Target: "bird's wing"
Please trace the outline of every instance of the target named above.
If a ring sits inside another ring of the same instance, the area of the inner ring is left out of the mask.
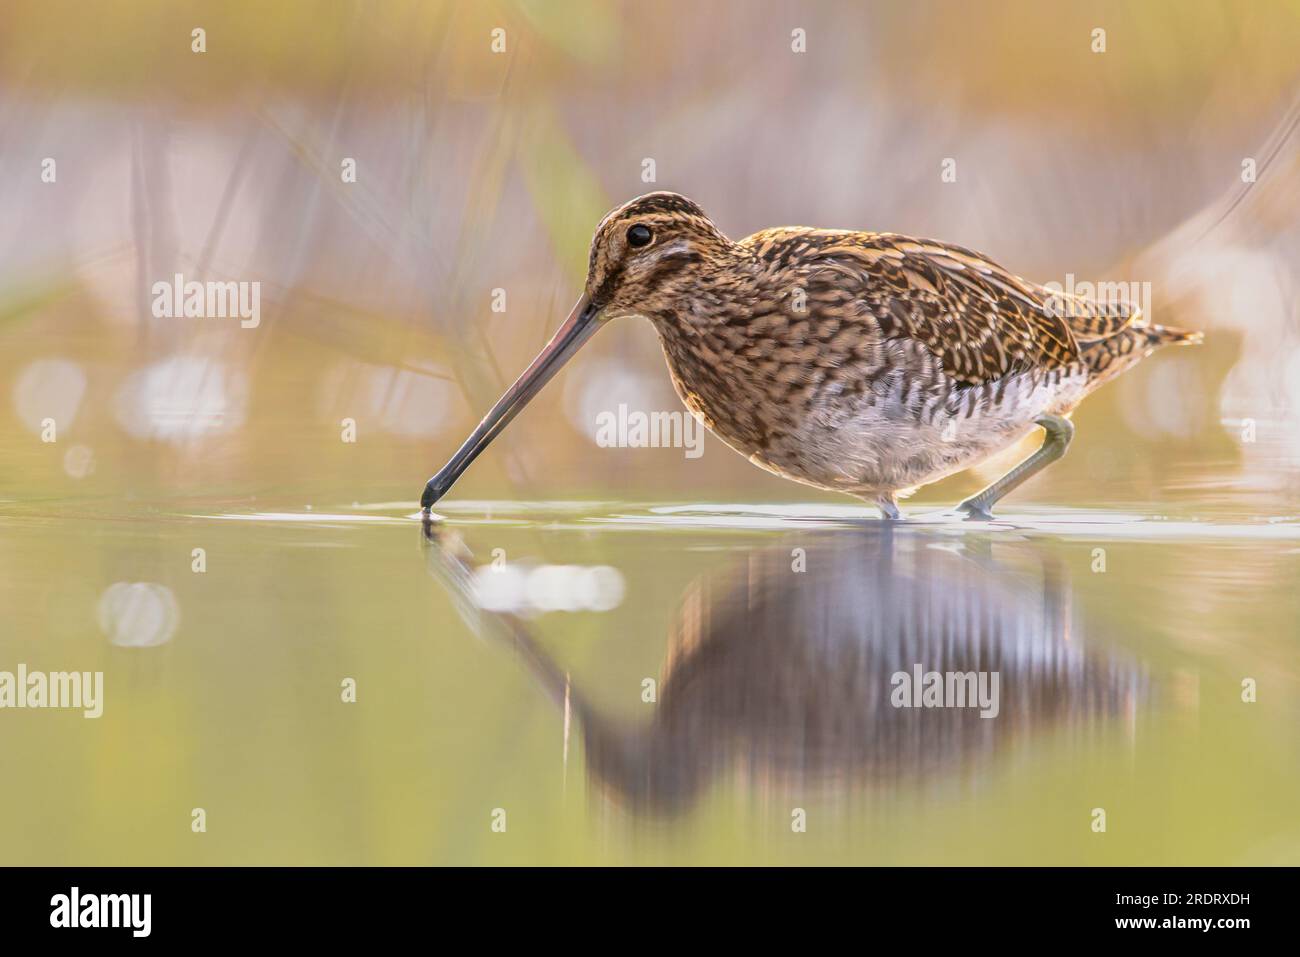
[[[809,268],[808,298],[820,309],[846,318],[846,310],[877,323],[882,338],[910,338],[923,344],[941,360],[946,374],[970,385],[990,382],[1015,372],[1044,371],[1067,365],[1079,359],[1079,343],[1112,335],[1134,320],[1132,315],[1114,315],[1078,297],[1067,297],[1014,276],[984,255],[957,246],[893,234],[815,232],[800,237],[807,245],[802,254]]]

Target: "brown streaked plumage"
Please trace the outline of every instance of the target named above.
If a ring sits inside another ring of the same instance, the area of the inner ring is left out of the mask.
[[[1073,431],[1067,417],[1087,394],[1165,343],[1199,341],[1200,335],[1147,324],[1136,307],[1125,303],[1101,304],[1026,282],[979,253],[953,245],[894,234],[791,227],[767,229],[734,243],[721,233],[695,203],[675,193],[656,192],[632,200],[605,216],[593,236],[585,294],[547,348],[502,398],[444,469],[427,484],[421,503],[426,509],[441,497],[475,457],[596,329],[610,319],[635,315],[649,319],[658,331],[675,387],[687,408],[728,445],[768,471],[811,486],[848,493],[878,504],[888,517],[897,517],[895,495],[977,464],[1042,425],[1048,437],[1040,451],[960,507],[973,517],[986,517],[997,500],[1065,451]]]

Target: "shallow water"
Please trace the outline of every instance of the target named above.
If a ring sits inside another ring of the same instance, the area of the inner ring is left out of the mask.
[[[1014,506],[995,524],[965,523],[918,505],[896,526],[855,507],[447,501],[441,522],[425,529],[408,501],[248,508],[188,500],[183,504],[8,503],[0,514],[0,601],[7,623],[0,668],[104,671],[104,715],[91,721],[72,711],[11,710],[0,714],[6,785],[0,792],[0,842],[6,863],[953,863],[1295,863],[1300,861],[1297,640],[1300,520]],[[922,669],[999,674],[999,710],[893,707],[893,674]],[[193,809],[205,810],[206,833],[191,830]],[[1257,702],[1241,700],[1246,678],[1257,681]],[[346,678],[356,680],[356,703],[341,701]],[[1106,832],[1094,833],[1095,808],[1106,810]]]

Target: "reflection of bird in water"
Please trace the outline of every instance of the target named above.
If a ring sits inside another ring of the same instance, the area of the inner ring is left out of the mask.
[[[755,552],[745,565],[702,577],[690,587],[674,624],[653,719],[639,725],[602,716],[516,617],[474,610],[468,568],[435,552],[430,565],[444,579],[450,574],[465,611],[481,626],[504,628],[539,682],[559,702],[567,701],[583,735],[588,772],[594,780],[635,809],[666,813],[687,808],[714,780],[731,773],[761,788],[847,788],[906,786],[937,776],[986,770],[993,754],[1032,733],[1132,715],[1147,686],[1144,671],[1119,654],[1086,649],[1069,604],[1069,588],[1059,576],[1028,573],[934,547],[935,539],[912,534],[844,545],[811,540]],[[897,672],[911,674],[918,664],[924,671],[999,673],[997,717],[981,718],[978,708],[900,708],[891,703]]]

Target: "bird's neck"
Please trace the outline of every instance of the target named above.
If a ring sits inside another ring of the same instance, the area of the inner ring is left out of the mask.
[[[763,272],[751,251],[737,244],[728,243],[711,252],[693,268],[685,270],[662,289],[652,305],[644,313],[654,324],[665,342],[689,342],[714,335],[720,327],[744,324],[766,297],[762,293]]]

